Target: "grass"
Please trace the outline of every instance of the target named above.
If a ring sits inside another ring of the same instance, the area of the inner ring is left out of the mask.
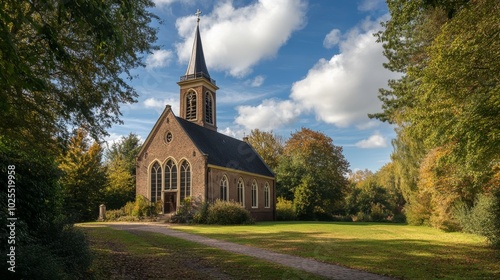
[[[227,252],[184,240],[156,233],[137,231],[130,232],[113,229],[100,224],[90,223],[78,225],[85,233],[90,243],[94,258],[91,268],[90,275],[95,279],[228,279],[287,279],[291,278],[306,279],[324,279],[315,275],[292,269],[265,261],[242,255]]]
[[[406,279],[500,279],[500,251],[487,246],[484,238],[475,235],[460,233],[448,233],[433,228],[381,223],[338,223],[316,222],[267,222],[244,226],[215,226],[197,225],[191,226],[181,225],[173,228],[209,237],[262,248],[293,255],[310,258],[330,263],[338,264],[371,272]]]

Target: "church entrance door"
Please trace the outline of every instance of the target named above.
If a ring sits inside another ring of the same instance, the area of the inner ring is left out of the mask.
[[[176,210],[176,194],[178,193],[172,192],[165,192],[164,195],[164,213],[168,213],[175,212]]]

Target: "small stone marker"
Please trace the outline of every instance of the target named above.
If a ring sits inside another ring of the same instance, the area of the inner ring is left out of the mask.
[[[98,221],[102,221],[106,220],[106,206],[103,204],[102,203],[99,207],[99,216]]]

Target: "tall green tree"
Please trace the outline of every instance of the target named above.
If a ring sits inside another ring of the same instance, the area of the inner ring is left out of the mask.
[[[277,168],[280,156],[282,155],[284,146],[284,142],[283,138],[277,135],[272,132],[268,132],[262,131],[258,129],[254,129],[246,139],[263,159],[268,166],[273,170]]]
[[[498,60],[499,48],[499,31],[500,4],[494,0],[432,1],[406,1],[395,0],[387,2],[392,18],[383,25],[387,28],[378,34],[379,41],[384,43],[385,54],[389,61],[385,66],[390,70],[404,73],[401,79],[389,81],[389,89],[381,89],[380,94],[384,111],[374,116],[397,125],[397,138],[394,142],[393,159],[403,193],[408,204],[407,211],[413,221],[418,221],[440,227],[449,228],[456,224],[453,213],[453,205],[460,201],[472,206],[478,194],[490,191],[489,183],[495,172],[495,167],[500,159],[500,108],[500,94],[499,83],[500,66]]]
[[[73,221],[91,221],[97,218],[99,206],[104,200],[100,195],[106,184],[106,177],[102,162],[102,149],[96,141],[92,145],[85,130],[79,129],[74,137],[70,139],[70,143],[66,151],[59,161],[59,167],[63,174],[60,181],[62,187],[63,207]]]
[[[349,171],[349,164],[342,153],[342,148],[334,145],[331,138],[321,133],[303,127],[300,131],[293,133],[285,145],[284,154],[281,159],[277,171],[277,180],[279,188],[278,193],[284,193],[288,199],[293,198],[294,204],[299,218],[306,219],[311,219],[327,217],[335,211],[341,208],[339,204],[344,196],[348,182],[346,175]]]
[[[140,138],[131,132],[127,137],[123,137],[117,142],[112,144],[112,146],[106,151],[106,169],[107,183],[106,187],[103,191],[105,203],[108,209],[118,209],[124,206],[126,203],[135,199],[136,157],[141,147]]]
[[[156,30],[150,26],[151,20],[156,17],[147,10],[155,4],[148,0],[104,1],[90,0],[58,1],[54,0],[42,1],[17,1],[8,0],[0,2],[0,119],[7,120],[0,123],[0,135],[37,144],[40,140],[47,141],[67,136],[67,127],[86,127],[94,138],[106,134],[106,130],[113,123],[119,122],[120,111],[119,104],[134,102],[137,95],[135,90],[125,80],[134,78],[129,70],[142,65],[140,54],[150,51],[152,44],[156,39]]]
[[[106,152],[105,156],[107,164],[119,160],[123,160],[127,170],[132,176],[135,176],[136,164],[136,157],[138,153],[142,146],[140,138],[135,133],[131,133],[127,136],[123,136],[116,142],[111,145],[111,146]]]

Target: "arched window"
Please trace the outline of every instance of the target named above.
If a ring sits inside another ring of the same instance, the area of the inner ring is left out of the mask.
[[[205,99],[205,121],[208,123],[212,124],[214,123],[213,116],[213,97],[211,93],[210,92],[206,92]]]
[[[245,205],[244,194],[244,182],[242,178],[240,178],[238,182],[237,191],[237,202],[241,204],[240,205],[244,206]]]
[[[264,207],[266,208],[270,208],[270,188],[268,183],[266,181],[264,188]]]
[[[151,174],[150,186],[151,192],[151,202],[156,202],[156,201],[161,199],[161,187],[162,189],[161,181],[161,167],[159,163],[155,162],[151,168],[150,174]]]
[[[252,196],[252,208],[258,208],[258,186],[256,181],[254,180],[252,184],[251,192]]]
[[[173,190],[177,189],[177,168],[173,160],[168,160],[166,164],[165,165],[164,175],[165,181],[165,190]]]
[[[184,161],[181,166],[180,170],[181,174],[180,175],[180,200],[182,203],[186,197],[190,197],[191,195],[191,175],[190,166],[188,162]]]
[[[196,102],[197,104],[196,96],[196,92],[192,91],[190,91],[186,96],[186,119],[189,120],[195,120],[196,118]]]
[[[221,178],[220,187],[220,200],[224,201],[228,201],[228,187],[229,181],[228,183],[228,178],[224,175],[222,179]]]

